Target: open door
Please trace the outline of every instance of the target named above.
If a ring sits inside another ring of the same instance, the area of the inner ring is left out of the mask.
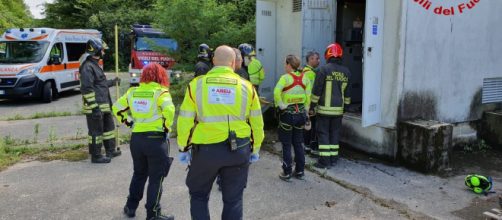
[[[380,101],[381,91],[381,81],[383,57],[383,40],[384,18],[384,0],[366,0],[366,14],[364,32],[363,78],[362,126],[367,127],[379,123],[381,115],[381,105]]]
[[[264,68],[266,77],[260,86],[260,96],[265,97],[269,101],[273,101],[273,90],[279,77],[275,72],[276,68],[276,2],[257,0],[256,17],[257,23],[256,38],[256,51],[258,60],[260,60]]]
[[[316,51],[322,55],[328,45],[334,42],[335,34],[336,2],[331,0],[311,0],[307,1],[303,1],[302,18],[303,16],[302,31],[302,62],[305,62],[306,54],[310,51]],[[321,57],[322,65],[326,61]]]

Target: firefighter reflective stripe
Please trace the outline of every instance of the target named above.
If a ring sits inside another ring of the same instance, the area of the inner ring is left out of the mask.
[[[338,156],[339,145],[330,145],[331,156]]]
[[[320,97],[312,94],[311,98],[311,102],[315,104],[317,104],[319,101]]]
[[[321,106],[317,106],[317,112],[326,115],[342,115],[343,113],[343,107],[331,107]]]
[[[89,92],[91,93],[83,94],[84,99],[88,102],[96,101],[95,100],[96,95],[95,92]]]
[[[344,104],[348,104],[346,105],[350,104],[350,98],[346,98],[345,96],[345,92],[348,84],[347,82],[342,82],[341,92]]]
[[[91,144],[101,144],[103,139],[103,136],[88,136],[88,143]]]
[[[111,110],[110,106],[107,102],[106,104],[99,104],[99,107],[102,112],[110,112]]]
[[[326,83],[325,89],[324,106],[331,106],[332,87],[332,85],[333,81],[331,80],[327,80]]]
[[[84,108],[91,109],[91,110],[98,107],[98,104],[94,103],[89,105],[84,105]]]
[[[351,104],[351,99],[349,96],[348,98],[344,98],[344,104],[348,105]]]
[[[319,145],[319,156],[331,156],[331,151],[330,153],[331,146],[329,145]]]
[[[104,132],[103,135],[102,139],[105,140],[109,140],[115,138],[115,131],[107,131],[109,132]]]

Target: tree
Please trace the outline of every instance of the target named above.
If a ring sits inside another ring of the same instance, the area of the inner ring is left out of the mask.
[[[0,0],[0,30],[2,33],[5,29],[15,27],[27,27],[31,25],[31,19],[32,21],[31,15],[26,6],[22,0]]]
[[[248,42],[253,43],[255,38],[255,15],[254,13],[255,1],[247,0],[240,1],[234,0],[207,0],[203,1],[197,0],[158,0],[155,6],[157,13],[155,24],[162,29],[169,35],[178,41],[181,55],[181,61],[193,63],[196,58],[197,48],[199,44],[206,43],[213,47],[224,44],[236,47],[241,43]]]
[[[114,54],[115,50],[114,39],[114,28],[115,24],[119,25],[119,64],[122,69],[127,69],[130,59],[130,40],[129,35],[132,24],[139,23],[152,23],[154,15],[151,12],[153,6],[154,0],[137,0],[133,1],[127,0],[109,0],[105,1],[99,0],[57,0],[51,4],[46,4],[46,10],[45,12],[46,18],[40,21],[40,26],[45,26],[55,28],[66,28],[70,29],[83,28],[97,29],[103,33],[103,40],[109,45],[110,49],[104,59],[105,63],[105,69],[113,69],[114,65]]]

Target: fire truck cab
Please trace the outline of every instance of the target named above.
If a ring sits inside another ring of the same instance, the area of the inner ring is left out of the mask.
[[[166,69],[168,74],[172,74],[171,68],[175,63],[174,59],[166,54],[177,50],[178,44],[174,39],[168,37],[165,33],[151,27],[151,25],[133,25],[131,33],[131,61],[129,67],[129,71],[131,78],[130,82],[131,86],[135,86],[139,84],[141,72],[142,68],[149,63],[154,62],[161,64]]]

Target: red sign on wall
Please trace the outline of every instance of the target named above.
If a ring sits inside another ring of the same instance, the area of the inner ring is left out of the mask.
[[[463,2],[457,5],[452,6],[448,6],[442,5],[439,3],[435,4],[434,1],[430,0],[412,0],[413,2],[418,4],[424,9],[428,11],[432,11],[433,13],[437,15],[452,16],[462,14],[468,11],[473,9],[478,5],[481,0],[471,0]]]

